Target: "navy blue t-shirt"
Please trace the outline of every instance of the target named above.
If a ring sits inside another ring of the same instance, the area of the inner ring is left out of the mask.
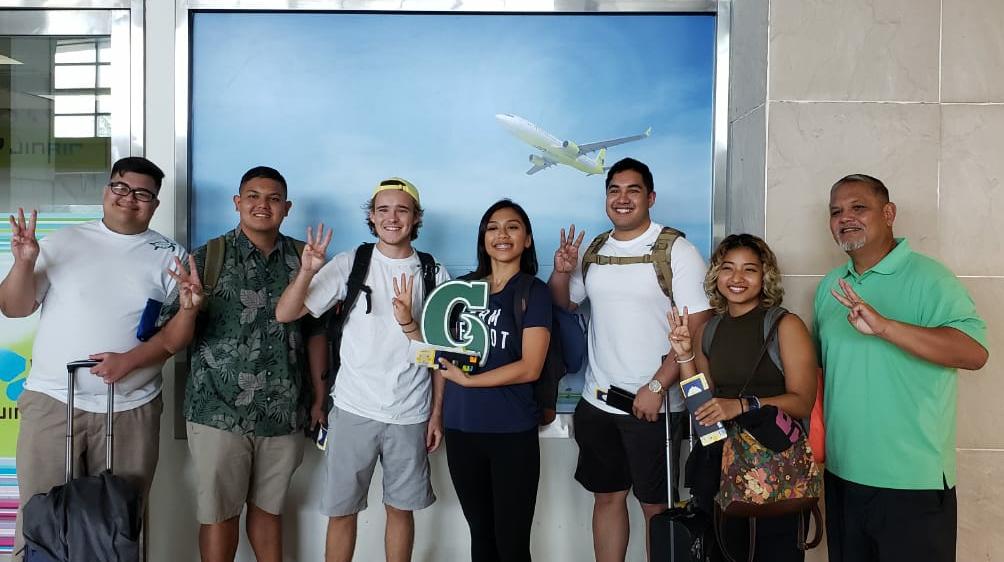
[[[531,382],[488,388],[466,388],[447,380],[444,398],[444,424],[446,428],[468,432],[493,433],[513,433],[526,431],[537,426],[539,414]],[[517,361],[521,358],[513,344],[514,338],[521,338],[522,334],[515,333],[515,320],[514,299],[518,276],[514,276],[499,293],[490,295],[488,310],[482,312],[480,316],[489,329],[490,349],[486,364],[475,371],[473,376]],[[523,328],[544,327],[550,330],[552,321],[552,299],[546,284],[535,278],[531,286],[523,323]]]

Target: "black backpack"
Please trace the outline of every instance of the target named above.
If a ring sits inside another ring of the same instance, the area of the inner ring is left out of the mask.
[[[329,347],[329,367],[326,376],[327,395],[326,410],[330,412],[331,406],[331,395],[336,375],[340,366],[340,346],[344,325],[361,292],[365,295],[366,306],[365,313],[370,314],[372,310],[372,289],[365,283],[375,243],[363,243],[356,250],[347,283],[347,289],[345,297],[335,305],[329,317],[326,328]],[[436,277],[440,266],[430,254],[416,250],[421,264],[422,279],[425,298],[429,295],[436,286]]]
[[[552,321],[551,336],[547,352],[540,376],[533,384],[534,396],[540,413],[539,422],[541,426],[547,425],[555,419],[558,392],[561,379],[568,373],[575,373],[581,368],[586,356],[586,343],[585,332],[576,315],[557,306],[552,306]],[[532,275],[524,273],[517,274],[513,306],[516,335],[513,339],[515,352],[521,357],[522,334],[524,317],[528,304],[530,291],[536,278]],[[458,318],[460,306],[451,313],[451,325],[459,326],[453,319]],[[469,274],[459,279],[473,281],[478,279]]]

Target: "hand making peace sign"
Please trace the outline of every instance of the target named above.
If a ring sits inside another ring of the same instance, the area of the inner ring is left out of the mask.
[[[34,265],[39,253],[39,247],[35,232],[37,220],[37,210],[32,210],[30,220],[26,221],[23,208],[19,208],[17,220],[13,215],[9,216],[11,232],[11,249],[15,262],[23,262]]]
[[[843,294],[831,288],[831,294],[843,305],[849,309],[848,320],[855,329],[866,335],[882,335],[888,327],[889,320],[877,312],[872,306],[867,303],[854,291],[846,280],[840,278],[838,282]]]
[[[168,274],[178,283],[179,296],[179,300],[181,308],[187,310],[200,308],[203,300],[203,288],[193,255],[189,255],[187,269],[178,257],[174,258],[176,270],[168,270]]]
[[[333,231],[329,229],[326,230],[322,222],[317,225],[316,237],[310,225],[307,228],[307,236],[306,241],[301,258],[301,270],[311,273],[315,273],[321,269],[325,262],[326,250],[332,238]]]
[[[584,238],[585,232],[581,231],[576,239],[575,234],[575,226],[573,223],[568,229],[568,234],[566,238],[566,229],[562,228],[560,234],[560,242],[554,256],[554,271],[561,273],[570,273],[574,270],[578,263],[578,254],[579,248]]]

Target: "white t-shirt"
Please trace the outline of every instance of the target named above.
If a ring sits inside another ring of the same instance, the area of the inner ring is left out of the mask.
[[[365,282],[371,289],[371,314],[366,314],[366,294],[361,292],[344,325],[340,351],[340,365],[332,395],[335,406],[357,415],[385,423],[398,424],[416,424],[428,420],[430,413],[431,379],[427,368],[415,365],[409,354],[409,341],[394,317],[392,301],[394,295],[392,279],[400,280],[402,273],[415,276],[412,313],[419,320],[425,298],[419,257],[416,252],[407,258],[398,259],[388,258],[375,247]],[[344,298],[355,252],[351,250],[337,255],[318,272],[311,282],[304,305],[317,318]],[[445,267],[439,267],[436,277],[436,285],[450,279]]]
[[[579,265],[570,278],[570,299],[577,304],[589,298],[590,316],[588,340],[588,357],[583,396],[589,403],[607,412],[625,414],[595,397],[597,388],[606,391],[612,384],[633,393],[651,380],[661,363],[661,358],[670,351],[668,313],[671,307],[670,301],[662,291],[651,263],[623,265],[590,265],[584,286],[580,262],[585,252],[581,252]],[[685,306],[693,313],[709,309],[710,305],[703,289],[707,266],[695,246],[681,236],[674,243],[671,254],[673,295],[680,310]],[[610,237],[598,252],[603,256],[641,256],[649,253],[663,227],[653,222],[646,232],[632,240],[622,241]],[[684,407],[678,384],[673,384],[670,390],[670,406],[672,411],[682,411]]]
[[[36,301],[40,303],[40,316],[32,354],[32,364],[25,388],[48,395],[64,403],[68,400],[66,363],[103,352],[125,352],[139,344],[136,333],[149,298],[164,303],[175,283],[167,272],[176,257],[187,259],[185,250],[176,242],[152,230],[133,235],[116,234],[98,220],[61,229],[39,240],[40,254],[35,266]],[[134,410],[152,400],[161,392],[161,364],[136,370],[115,384],[114,411]],[[75,408],[96,413],[106,412],[107,387],[102,379],[85,369],[79,369],[76,378]]]

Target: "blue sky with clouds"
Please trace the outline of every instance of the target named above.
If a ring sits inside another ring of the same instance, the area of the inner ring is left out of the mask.
[[[558,165],[527,177],[528,156],[536,150],[507,133],[493,115],[513,112],[559,137],[579,144],[637,134],[652,126],[651,138],[608,149],[607,164],[629,155],[650,164],[658,193],[653,218],[684,230],[707,256],[710,243],[714,18],[702,15],[472,15],[197,13],[193,26],[192,143],[193,241],[196,245],[237,224],[231,199],[243,171],[260,163],[278,168],[287,178],[294,207],[283,231],[301,238],[306,224],[322,221],[335,227],[335,252],[371,240],[360,209],[378,180],[397,175],[413,181],[420,189],[427,216],[417,245],[434,253],[456,276],[473,263],[477,224],[484,209],[500,197],[510,197],[528,209],[536,235],[538,255],[546,277],[560,227],[573,222],[594,234],[610,227],[603,208],[603,178]]]

